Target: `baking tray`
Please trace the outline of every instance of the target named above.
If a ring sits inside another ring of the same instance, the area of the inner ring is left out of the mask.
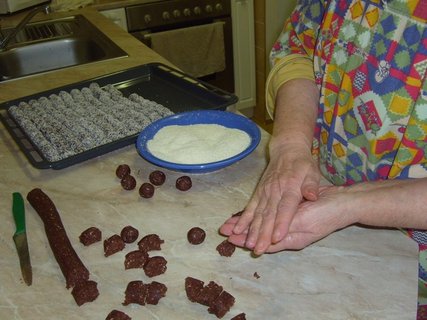
[[[126,96],[135,93],[145,98],[156,102],[168,108],[175,113],[196,110],[224,110],[229,106],[235,104],[238,100],[237,96],[188,75],[161,63],[151,63],[129,69],[46,91],[0,104],[0,119],[17,144],[33,166],[39,169],[61,169],[135,143],[138,133],[88,150],[58,161],[52,162],[47,160],[36,146],[32,142],[21,127],[9,115],[8,110],[11,106],[16,105],[20,102],[35,99],[64,91],[69,92],[73,89],[81,89],[95,82],[101,86],[113,85]]]

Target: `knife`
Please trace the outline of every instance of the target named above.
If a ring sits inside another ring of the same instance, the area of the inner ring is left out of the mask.
[[[23,197],[20,193],[16,192],[13,195],[13,200],[12,211],[16,226],[16,231],[13,237],[18,254],[20,263],[21,271],[25,283],[29,286],[32,284],[32,269],[30,260],[29,251],[27,240],[25,221],[25,209]]]

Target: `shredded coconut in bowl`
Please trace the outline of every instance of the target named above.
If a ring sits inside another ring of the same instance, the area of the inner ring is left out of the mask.
[[[230,158],[242,152],[250,145],[251,139],[247,133],[239,129],[228,128],[224,126],[216,124],[196,124],[192,125],[172,125],[161,128],[147,144],[147,149],[156,157],[162,160],[174,163],[183,164],[202,164],[216,162]]]

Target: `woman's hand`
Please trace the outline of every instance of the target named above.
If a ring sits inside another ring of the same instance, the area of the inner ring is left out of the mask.
[[[355,211],[351,209],[351,198],[357,197],[357,193],[352,193],[351,188],[331,186],[323,186],[319,188],[318,199],[315,201],[304,200],[300,202],[290,223],[287,234],[277,242],[272,242],[265,250],[265,252],[272,253],[284,250],[299,250],[325,237],[335,231],[357,222],[357,217],[351,214]],[[233,233],[233,230],[241,218],[235,216],[229,219],[221,228],[221,232],[229,235],[229,241],[238,246],[245,247],[249,234],[248,230],[240,234]]]
[[[270,160],[249,202],[241,216],[228,221],[220,228],[220,232],[229,237],[230,241],[253,250],[255,254],[262,254],[269,248],[271,244],[280,242],[287,234],[289,226],[300,202],[304,199],[313,200],[317,199],[320,177],[320,173],[317,162],[312,157],[311,150],[314,134],[315,121],[317,116],[319,99],[319,91],[314,81],[303,79],[293,79],[280,86],[277,92],[275,104],[275,119],[273,133],[269,145]]]
[[[269,163],[261,178],[253,195],[241,216],[232,218],[226,221],[220,229],[221,233],[229,237],[229,241],[252,250],[258,255],[263,253],[273,244],[281,242],[288,233],[288,229],[300,203],[305,200],[317,200],[320,177],[320,173],[316,162],[311,155],[310,150],[305,150],[299,145],[286,144],[285,150],[274,150]]]
[[[358,222],[358,218],[356,214],[361,208],[352,208],[352,203],[359,203],[357,199],[359,193],[354,193],[352,189],[348,187],[324,186],[320,188],[318,200],[314,201],[305,201],[300,204],[289,228],[288,234],[280,241],[271,245],[265,252],[273,253],[284,250],[297,250],[302,249],[338,230]],[[359,201],[361,206],[363,206],[363,201]]]
[[[379,227],[411,228],[427,230],[427,221],[425,217],[425,210],[427,195],[427,178],[404,180],[390,180],[370,182],[364,182],[347,187],[339,186],[320,186],[317,200],[313,201],[305,200],[300,203],[289,225],[288,232],[281,240],[271,243],[265,251],[271,253],[286,250],[300,250],[338,230],[353,224],[358,224]],[[245,246],[250,233],[250,227],[238,235],[232,232],[243,217],[231,217],[221,228],[221,232],[229,237],[229,241],[239,246]]]

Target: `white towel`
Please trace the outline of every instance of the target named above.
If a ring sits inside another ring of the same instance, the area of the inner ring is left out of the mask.
[[[225,69],[225,52],[224,41],[223,22],[213,22],[215,23],[160,32],[151,34],[151,45],[152,49],[168,60],[184,72],[196,78],[222,71]]]

